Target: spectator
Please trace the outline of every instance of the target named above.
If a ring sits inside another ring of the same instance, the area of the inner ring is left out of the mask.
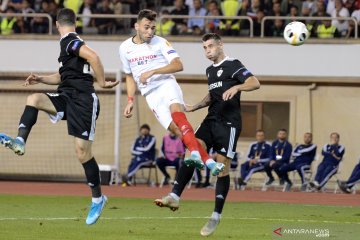
[[[319,16],[317,17],[325,16],[326,12],[326,6],[324,0],[318,0],[316,3],[316,7],[317,11],[312,15],[315,16]]]
[[[282,0],[281,3],[281,10],[285,15],[289,15],[291,10],[292,5],[297,7],[297,9],[301,9],[302,5],[302,0]]]
[[[4,35],[9,35],[13,34],[16,27],[17,18],[15,17],[3,17],[0,24],[1,28],[1,34]],[[15,13],[15,9],[12,7],[8,7],[6,11],[6,13],[11,14],[11,13]]]
[[[84,2],[81,6],[79,10],[79,13],[83,15],[84,15],[80,21],[82,21],[82,27],[86,28],[91,27],[94,25],[93,20],[92,22],[91,16],[96,10],[96,5],[94,4],[94,0],[84,0]]]
[[[355,33],[355,23],[353,21],[349,21],[349,27],[346,38],[353,37],[355,36],[354,31]],[[356,10],[352,12],[351,17],[356,19],[355,20],[357,21],[358,25],[358,33],[360,30],[360,10]]]
[[[359,162],[354,168],[351,175],[347,181],[343,181],[337,180],[339,187],[344,193],[350,193],[353,191],[353,187],[360,181],[360,160],[359,158]]]
[[[165,178],[163,185],[168,185],[170,178],[170,176],[166,170],[167,165],[168,166],[174,166],[176,169],[176,174],[178,170],[182,159],[184,158],[185,150],[184,146],[180,138],[178,138],[175,134],[171,133],[170,133],[163,137],[163,141],[161,149],[162,155],[161,157],[157,158],[156,163],[161,172],[164,174]]]
[[[318,38],[325,39],[331,38],[340,37],[340,35],[336,27],[332,25],[331,26],[331,21],[330,19],[328,20],[324,20],[323,19],[322,24],[318,25],[316,31],[316,35]],[[331,17],[327,14],[325,16]]]
[[[284,179],[281,178],[281,175],[279,169],[286,164],[288,164],[291,156],[292,150],[292,146],[290,142],[288,142],[287,137],[287,130],[285,129],[280,129],[277,134],[277,140],[276,140],[272,143],[271,150],[271,160],[265,165],[265,169],[269,179],[266,184],[266,185],[270,185],[274,182],[274,178],[271,172],[272,172],[273,169],[277,174],[279,177],[280,181],[280,185],[284,185]]]
[[[317,6],[317,12],[316,12],[312,15],[315,17],[321,17],[326,16],[326,6],[324,0],[319,0],[316,2]],[[317,27],[323,22],[320,20],[315,20],[317,21],[313,21],[313,26],[311,34],[315,35],[316,37],[316,33]]]
[[[302,7],[301,10],[303,14],[304,10],[307,12],[308,11],[309,11],[308,16],[312,16],[313,14],[317,12],[317,2],[313,0],[306,0],[302,3]],[[306,9],[308,10],[305,10]]]
[[[15,12],[21,12],[21,11],[24,7],[25,5],[23,0],[9,0],[7,4],[7,8],[11,7],[12,8],[13,8]]]
[[[59,3],[60,8],[68,8],[72,9],[75,13],[79,13],[79,10],[83,2],[83,0],[60,0]]]
[[[302,184],[301,191],[305,191],[307,187],[307,183],[305,177],[305,170],[310,170],[312,162],[315,158],[317,146],[312,143],[312,133],[304,133],[304,144],[298,145],[292,153],[292,157],[294,157],[294,161],[289,164],[286,164],[280,168],[281,179],[284,179],[287,184],[285,190],[289,192],[293,184],[292,183],[288,176],[288,172],[296,170],[299,174],[301,179]]]
[[[284,27],[285,29],[284,22],[284,21],[280,19],[276,19],[275,21],[274,19],[274,23],[271,27],[271,30],[269,32],[270,36],[275,37],[283,37]]]
[[[194,8],[194,1],[192,0],[185,0],[185,5],[190,9]],[[205,2],[203,0],[199,0],[201,1],[201,5],[202,4]]]
[[[332,14],[332,13],[335,9],[335,0],[328,0],[326,6],[326,13],[330,15]]]
[[[258,11],[261,10],[263,11],[263,7],[260,0],[252,0],[251,2],[250,9],[248,9],[247,15],[255,19],[257,16]]]
[[[112,32],[112,28],[114,24],[114,19],[108,18],[96,18],[95,21],[95,28],[96,26],[98,30],[98,34],[109,34]],[[113,10],[110,9],[110,0],[102,0],[101,5],[96,11],[97,14],[114,14]]]
[[[21,10],[22,13],[26,14],[31,13],[35,13],[35,10],[32,8],[31,7],[30,0],[24,0],[23,3],[23,8]],[[31,22],[32,18],[26,17],[24,17],[23,19],[24,29],[25,27],[25,32],[27,33],[31,32]]]
[[[343,4],[342,0],[335,0],[335,9],[332,11],[331,16],[332,17],[349,17],[349,11],[344,6],[343,8]],[[332,20],[332,26],[335,26],[339,32],[341,36],[346,36],[347,32],[349,27],[348,20]]]
[[[41,34],[48,33],[49,31],[49,25],[48,20],[47,18],[39,17],[34,17],[34,18],[31,25],[32,31],[34,33]],[[50,7],[48,2],[46,1],[42,1],[41,4],[41,8],[39,12],[40,13],[46,13],[50,12]]]
[[[256,135],[256,142],[252,143],[249,148],[246,161],[245,163],[241,164],[240,175],[242,176],[238,179],[238,183],[241,188],[242,185],[246,186],[251,177],[253,173],[264,171],[266,162],[270,161],[271,155],[271,145],[265,141],[265,132],[262,130],[257,130]]]
[[[222,34],[222,35],[229,36],[235,36],[239,35],[240,27],[240,21],[235,19],[223,19],[219,24],[219,29],[221,30]],[[221,4],[221,11],[223,15],[223,16],[232,17],[237,16],[239,11],[241,7],[241,3],[239,1],[235,0],[224,0]],[[243,3],[247,4],[249,2]]]
[[[155,150],[156,140],[154,136],[150,134],[150,128],[148,124],[143,124],[140,128],[140,135],[135,141],[133,145],[131,150],[133,157],[128,168],[127,174],[122,176],[123,186],[129,185],[132,178],[135,174],[141,167],[151,165],[155,159]]]
[[[188,6],[184,4],[184,0],[175,0],[174,2],[174,6],[175,8],[169,13],[172,15],[189,15],[189,10]],[[182,23],[187,24],[187,19],[173,19],[173,20],[176,24],[180,24]]]
[[[309,32],[311,36],[314,35],[315,30],[314,27],[315,21],[313,20],[304,20],[300,22],[303,22],[306,26],[306,27]],[[309,8],[304,8],[303,6],[301,16],[304,17],[309,17],[311,13],[311,9]]]
[[[173,32],[172,29],[175,25],[175,23],[171,20],[173,19],[167,18],[161,18],[161,24],[159,21],[156,25],[156,30],[157,34],[161,35],[162,36],[166,36]],[[169,15],[169,11],[168,10],[164,10],[160,13],[163,15]]]
[[[189,18],[188,23],[188,28],[191,29],[193,30],[191,31],[196,31],[197,34],[199,28],[202,32],[205,28],[205,19],[203,18]],[[194,7],[190,9],[189,14],[190,17],[195,16],[206,16],[206,9],[202,7],[202,4],[200,0],[193,0],[194,6]]]
[[[48,13],[51,17],[53,21],[53,24],[57,23],[56,22],[58,9],[58,5],[56,4],[55,0],[47,0],[48,2],[48,11],[45,13]]]
[[[261,28],[262,20],[265,16],[264,10],[258,10],[257,15],[257,17],[255,21],[254,22],[254,33],[253,31],[254,36],[260,36],[261,34]],[[271,35],[270,31],[271,27],[271,22],[269,21],[265,21],[264,26],[264,34],[265,36],[269,36]]]
[[[324,157],[322,162],[318,166],[316,175],[314,181],[310,182],[310,186],[312,189],[321,190],[332,176],[337,173],[339,165],[342,159],[345,152],[345,147],[339,144],[340,139],[340,135],[335,132],[330,134],[330,143],[323,146],[322,154]]]
[[[291,22],[292,21],[296,21],[296,18],[299,14],[299,9],[296,5],[292,5],[290,8],[290,13],[287,15],[292,18],[288,20],[287,23]]]
[[[217,2],[214,0],[210,0],[207,4],[207,16],[220,16],[222,15]],[[210,19],[206,20],[206,27],[205,32],[219,33],[219,28],[221,20],[219,19]]]
[[[281,6],[280,2],[275,2],[273,5],[272,9],[269,14],[271,16],[282,16],[284,15],[282,11],[281,10]]]

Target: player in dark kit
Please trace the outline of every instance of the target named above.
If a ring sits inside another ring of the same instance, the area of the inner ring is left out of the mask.
[[[16,138],[12,138],[0,132],[0,143],[6,147],[12,150],[18,155],[23,155],[25,152],[25,144],[32,128],[36,122],[39,110],[46,112],[53,123],[63,120],[67,120],[68,130],[69,135],[75,136],[75,147],[78,160],[83,165],[88,184],[92,191],[92,205],[86,220],[86,224],[94,224],[98,219],[107,200],[106,196],[102,195],[100,183],[99,167],[92,154],[92,142],[94,139],[96,120],[98,116],[100,107],[98,98],[93,85],[94,79],[90,72],[90,65],[95,73],[98,84],[103,88],[111,88],[117,85],[118,82],[105,82],[104,69],[99,57],[92,49],[88,47],[75,31],[75,27],[76,15],[72,10],[65,8],[58,11],[56,26],[61,36],[60,43],[61,52],[58,59],[60,66],[58,73],[46,76],[42,76],[31,74],[25,81],[24,86],[40,83],[51,85],[59,85],[56,93],[36,93],[28,96],[26,106],[20,121],[18,129],[18,134]]]
[[[215,193],[215,209],[210,219],[201,230],[201,235],[207,236],[213,233],[219,223],[225,200],[229,190],[230,180],[229,173],[231,160],[234,156],[236,150],[236,146],[241,129],[240,100],[241,91],[251,91],[259,88],[260,84],[256,77],[248,70],[244,66],[239,60],[231,58],[225,55],[222,41],[219,35],[212,33],[204,35],[202,39],[206,57],[214,63],[206,69],[206,73],[208,80],[208,86],[209,92],[205,98],[197,104],[190,106],[185,106],[188,112],[192,112],[205,107],[209,106],[207,115],[196,132],[196,136],[203,145],[208,149],[213,148],[217,153],[216,161],[225,164],[225,170],[218,175]],[[156,199],[155,202],[159,207],[168,207],[173,210],[178,209],[180,197],[186,185],[192,177],[194,171],[194,167],[189,167],[183,164],[179,170],[171,193],[161,199]]]

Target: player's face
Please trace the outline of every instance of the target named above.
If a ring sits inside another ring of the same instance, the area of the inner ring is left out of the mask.
[[[287,133],[284,131],[279,131],[277,135],[278,139],[283,141],[286,140],[287,136]]]
[[[156,27],[156,23],[155,21],[151,21],[145,18],[142,19],[142,20],[136,23],[135,24],[135,28],[137,32],[137,34],[141,41],[144,42],[149,43],[154,35],[155,33]]]
[[[256,134],[256,138],[257,142],[263,142],[265,140],[265,136],[264,132],[257,132]]]
[[[305,133],[304,138],[304,143],[307,144],[311,144],[312,140],[312,135],[308,133]]]
[[[337,134],[331,134],[330,139],[330,143],[333,144],[338,144],[339,142],[339,138]]]
[[[149,130],[147,128],[144,128],[140,129],[140,134],[143,136],[145,136],[149,134]]]
[[[223,52],[223,45],[221,41],[219,41],[212,39],[210,39],[204,42],[203,43],[203,48],[205,52],[206,57],[210,60],[215,62]]]

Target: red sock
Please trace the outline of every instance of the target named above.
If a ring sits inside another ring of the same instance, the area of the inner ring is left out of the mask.
[[[181,132],[183,137],[182,138],[183,143],[184,143],[189,150],[190,151],[197,151],[198,149],[198,143],[197,141],[192,127],[188,121],[185,114],[182,112],[175,112],[171,114],[173,120]]]
[[[202,161],[205,163],[206,163],[206,161],[210,158],[208,154],[203,147],[199,141],[197,141],[198,149],[201,156]]]

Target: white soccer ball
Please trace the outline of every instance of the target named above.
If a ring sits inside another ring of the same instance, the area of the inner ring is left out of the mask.
[[[286,25],[285,30],[284,28],[284,33],[283,35],[285,40],[290,44],[294,46],[298,46],[303,44],[309,37],[310,34],[305,24],[301,22],[295,21],[293,21]]]

